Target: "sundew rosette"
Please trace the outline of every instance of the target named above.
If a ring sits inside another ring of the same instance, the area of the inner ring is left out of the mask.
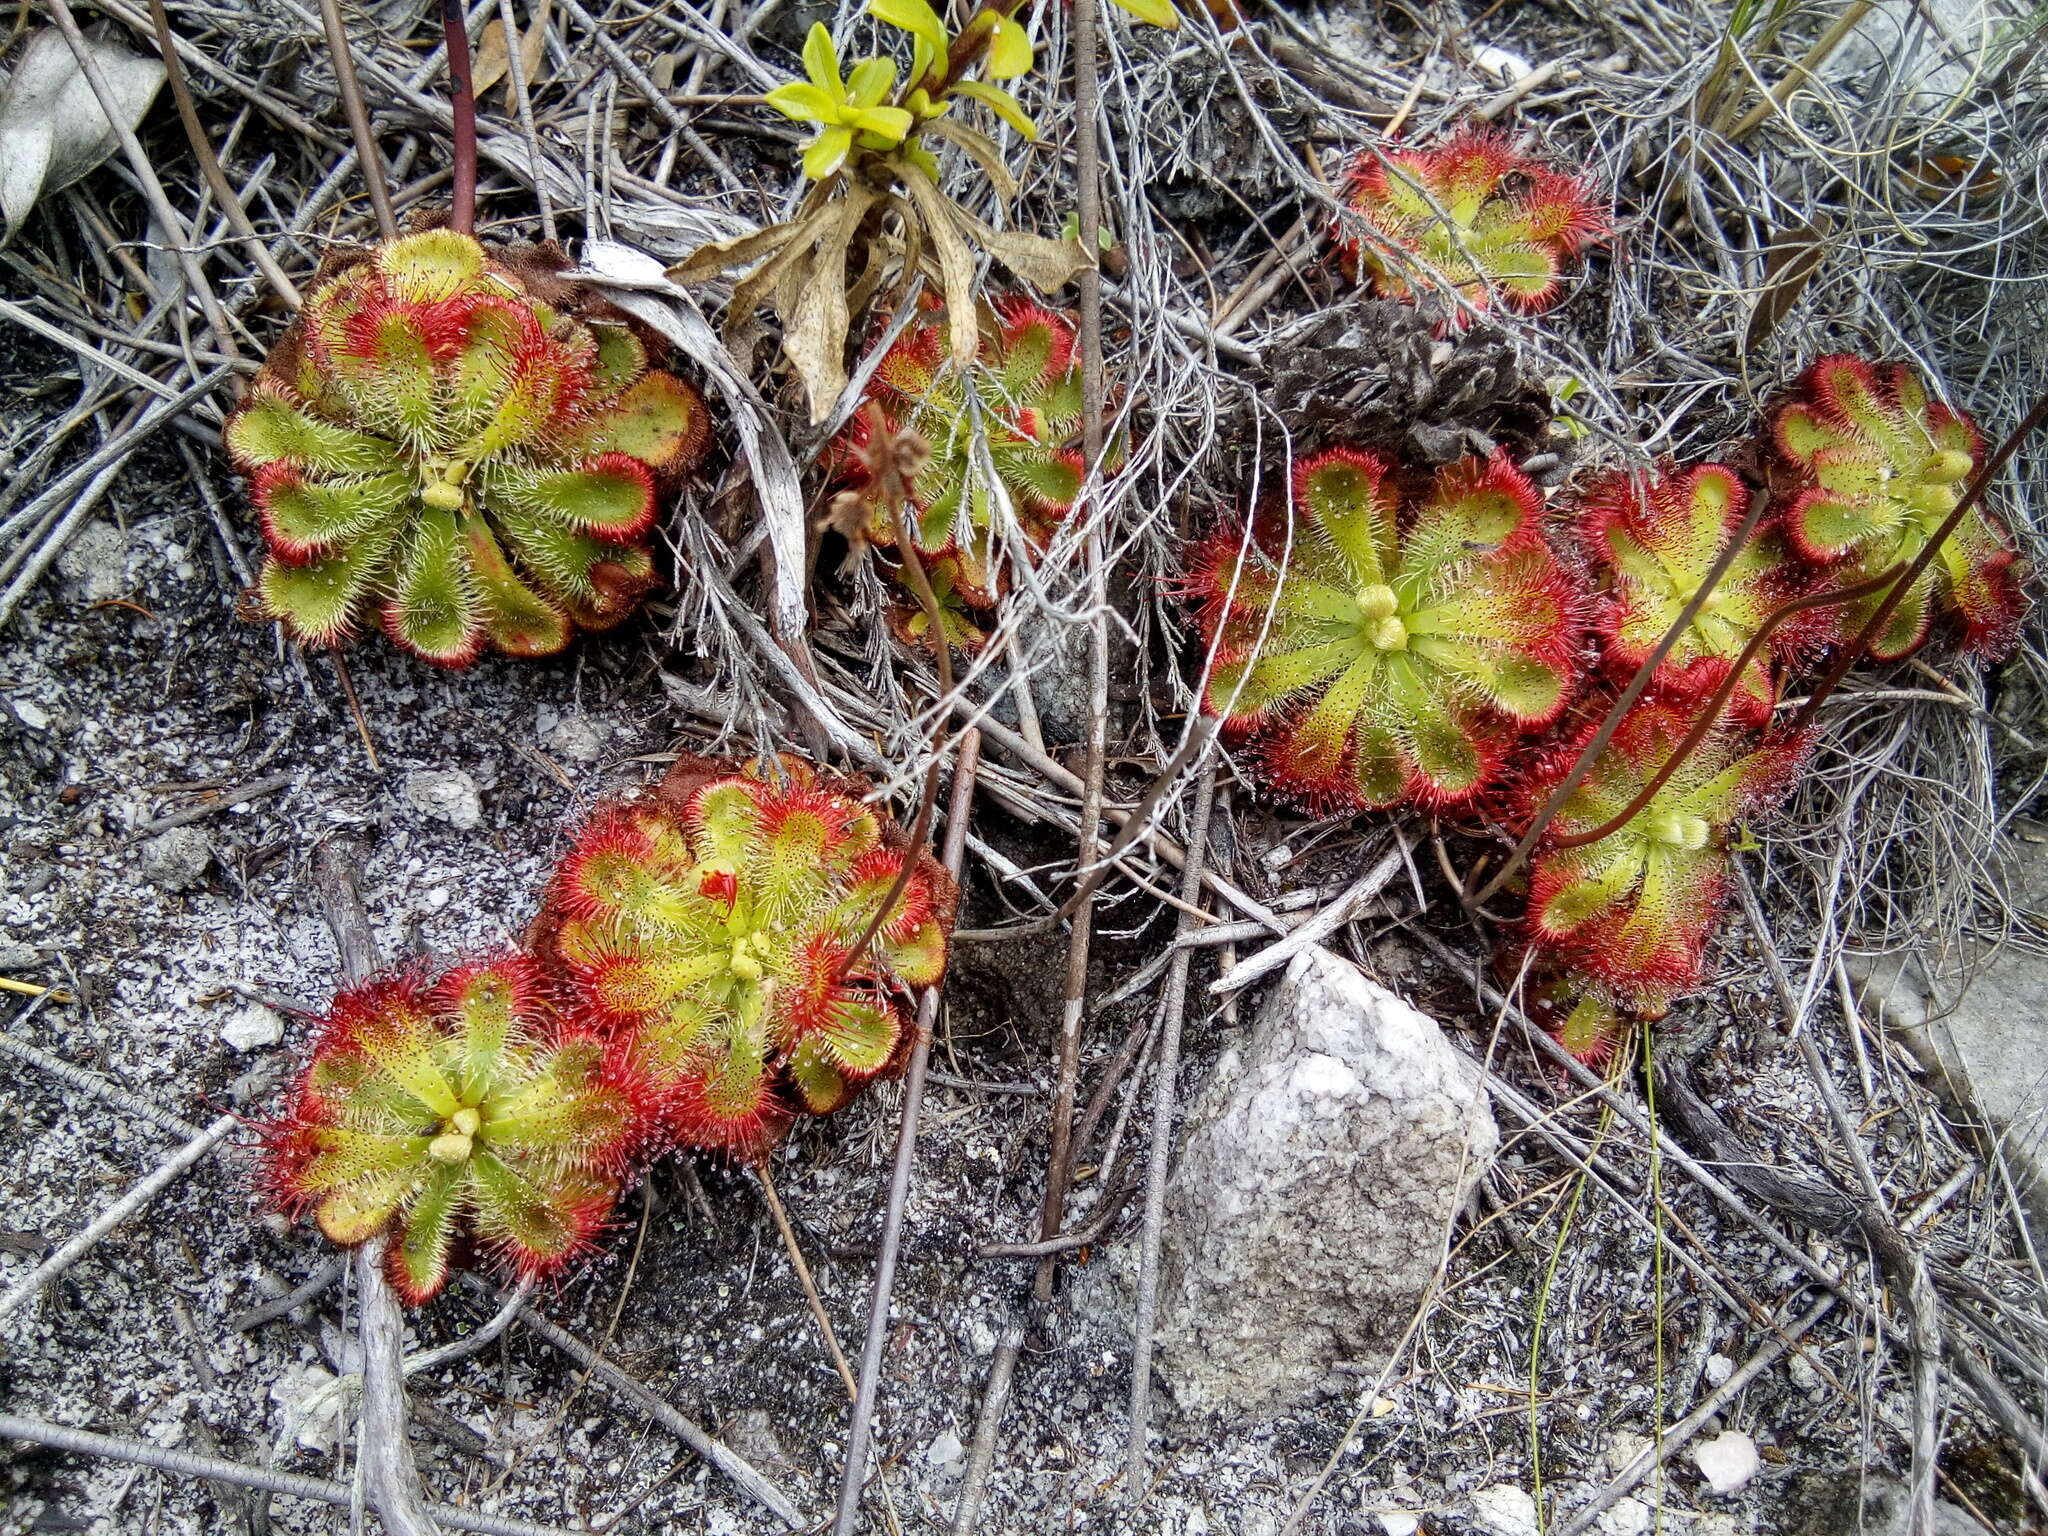
[[[550,1275],[591,1246],[610,1215],[624,1171],[651,1126],[648,1089],[613,1041],[563,1023],[530,963],[519,957],[460,962],[440,977],[414,971],[378,978],[336,996],[282,1117],[263,1128],[267,1184],[285,1209],[311,1214],[328,1239],[348,1247],[388,1233],[387,1270],[395,1289],[409,1302],[422,1302],[441,1288],[452,1265],[474,1247],[498,1257],[524,1276]]]
[[[1202,636],[1215,653],[1203,706],[1250,747],[1261,778],[1281,796],[1316,809],[1385,807],[1404,802],[1444,809],[1469,804],[1499,780],[1515,740],[1556,720],[1569,703],[1578,678],[1585,617],[1583,582],[1545,538],[1541,494],[1504,454],[1444,465],[1414,509],[1404,508],[1393,472],[1379,456],[1335,448],[1297,466],[1291,520],[1271,512],[1246,524],[1226,524],[1190,551],[1187,583]]]
[[[466,235],[434,229],[331,260],[225,429],[225,442],[258,510],[268,554],[256,589],[261,608],[304,644],[332,646],[373,621],[399,646],[438,666],[465,667],[487,649],[524,657],[559,652],[579,629],[604,629],[628,615],[657,578],[650,541],[660,493],[703,456],[711,436],[705,402],[692,385],[652,365],[646,345],[625,322],[586,304],[537,257],[518,268]]]
[[[558,976],[584,1021],[624,1042],[660,1094],[664,1123],[679,1143],[751,1157],[766,1151],[798,1113],[829,1114],[900,1061],[910,1042],[909,998],[943,977],[957,895],[944,868],[862,800],[861,785],[827,779],[793,759],[746,767],[686,758],[652,795],[599,807],[557,868],[532,938],[537,957]]]

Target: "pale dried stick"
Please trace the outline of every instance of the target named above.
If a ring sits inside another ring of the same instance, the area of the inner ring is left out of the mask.
[[[240,1125],[237,1115],[222,1115],[172,1155],[8,1291],[0,1300],[0,1321],[12,1314],[92,1249],[100,1240],[139,1212]]]
[[[1128,1495],[1134,1505],[1145,1496],[1152,1359],[1167,1176],[1171,1155],[1183,1021],[1192,949],[1181,947],[1174,950],[1163,1002],[1164,1020],[1156,1067],[1150,1147],[1145,1180],[1145,1204],[1135,1318],[1128,1448]],[[1204,773],[1198,787],[1187,836],[1181,895],[1191,905],[1199,900],[1217,773]],[[1193,930],[1194,921],[1183,912],[1178,925],[1181,937]]]
[[[101,1457],[187,1476],[342,1507],[351,1505],[354,1491],[339,1482],[270,1470],[166,1448],[142,1441],[107,1436],[9,1413],[0,1413],[0,1439],[17,1439],[76,1454]],[[450,1530],[474,1533],[478,1536],[573,1536],[563,1530],[507,1516],[495,1516],[443,1505],[431,1506],[432,1516]]]
[[[764,1161],[755,1171],[775,1223],[810,1310],[850,1400],[857,1396],[857,1383],[839,1343],[822,1299],[775,1187],[770,1171]]]
[[[387,1235],[380,1233],[358,1247],[354,1256],[361,1363],[362,1408],[359,1425],[359,1469],[370,1504],[393,1536],[435,1536],[438,1528],[427,1510],[418,1472],[409,1451],[404,1383],[402,1311],[384,1273]],[[376,971],[379,960],[358,884],[358,852],[353,844],[337,838],[322,844],[314,853],[313,874],[323,910],[336,941],[344,986],[360,985]]]
[[[881,1376],[882,1354],[889,1334],[888,1316],[916,1147],[920,1110],[927,1076],[932,1031],[938,1019],[939,989],[931,988],[920,1000],[914,1042],[905,1080],[904,1099],[853,1409],[834,1529],[837,1536],[850,1536],[857,1518]],[[941,860],[957,882],[961,872],[979,762],[980,734],[971,725],[959,735]]]

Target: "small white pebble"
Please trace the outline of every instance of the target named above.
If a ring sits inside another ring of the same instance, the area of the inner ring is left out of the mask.
[[[1729,1430],[1695,1447],[1691,1455],[1713,1494],[1723,1496],[1739,1491],[1754,1477],[1761,1464],[1757,1448],[1750,1436]]]

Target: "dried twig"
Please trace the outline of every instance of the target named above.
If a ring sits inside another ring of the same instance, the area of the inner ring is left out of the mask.
[[[339,1482],[280,1472],[165,1448],[148,1442],[107,1436],[9,1413],[0,1413],[0,1439],[22,1440],[77,1454],[101,1457],[178,1474],[346,1508],[354,1502],[354,1490]],[[432,1518],[447,1529],[485,1536],[572,1536],[559,1528],[505,1516],[494,1516],[442,1504],[427,1508]]]
[[[184,1145],[10,1289],[0,1299],[0,1320],[4,1320],[77,1262],[102,1239],[144,1208],[237,1128],[241,1123],[237,1115],[222,1115]]]
[[[851,1400],[857,1396],[857,1384],[839,1343],[819,1291],[775,1187],[770,1169],[765,1162],[754,1169],[779,1234],[826,1348]]]
[[[571,1333],[525,1307],[517,1314],[519,1323],[585,1368],[593,1378],[617,1391],[719,1470],[740,1489],[795,1530],[807,1524],[792,1502],[745,1460],[666,1401]],[[463,1274],[462,1282],[483,1294],[507,1299],[474,1274]]]
[[[1156,1065],[1151,1136],[1145,1180],[1145,1202],[1135,1316],[1128,1445],[1128,1496],[1134,1504],[1142,1500],[1146,1490],[1153,1344],[1166,1187],[1176,1109],[1181,1038],[1192,949],[1175,949],[1161,1006],[1165,1014]],[[1190,905],[1198,901],[1217,777],[1213,772],[1202,779],[1191,814],[1181,896]],[[1184,937],[1195,925],[1183,912],[1178,931]]]
[[[429,1512],[408,1442],[404,1383],[402,1311],[383,1271],[387,1237],[380,1233],[361,1245],[354,1255],[362,1393],[358,1452],[368,1500],[393,1536],[433,1536],[437,1528]],[[378,970],[378,955],[359,887],[359,851],[349,840],[337,838],[321,844],[314,854],[313,874],[322,909],[335,938],[344,986],[359,986]]]
[[[914,1042],[906,1071],[903,1103],[849,1433],[834,1528],[836,1536],[851,1536],[857,1518],[881,1376],[882,1355],[889,1335],[889,1306],[899,1254],[933,1031],[937,1020],[940,993],[932,988],[920,1001]],[[979,762],[979,733],[970,726],[959,738],[941,860],[957,880],[961,872]]]
[[[354,56],[342,14],[340,0],[319,0],[319,11],[337,88],[355,145],[357,166],[373,209],[380,238],[387,241],[397,238],[399,231],[381,154],[355,68]]]

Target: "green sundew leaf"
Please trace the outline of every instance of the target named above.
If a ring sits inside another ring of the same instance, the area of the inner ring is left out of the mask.
[[[847,82],[848,98],[851,105],[864,109],[877,107],[891,91],[896,77],[896,65],[893,59],[885,57],[873,57],[862,60],[850,73]]]
[[[552,596],[563,603],[587,604],[601,597],[591,574],[594,568],[607,562],[616,562],[628,553],[626,549],[565,527],[558,522],[501,505],[489,505],[494,528],[507,543],[525,574]]]
[[[814,22],[807,34],[802,53],[803,62],[810,82],[836,106],[847,100],[835,45],[829,29],[821,22]]]
[[[741,1011],[727,1017],[725,1038],[712,1048],[717,1052],[713,1067],[702,1081],[705,1107],[726,1120],[742,1120],[757,1114],[771,1095],[767,1075],[767,1037],[761,1025],[761,990],[755,986],[743,994]]]
[[[473,985],[465,995],[459,1010],[458,1050],[453,1065],[458,1097],[471,1104],[483,1101],[506,1068],[516,1025],[511,1009],[512,989],[502,982],[492,985]]]
[[[266,514],[276,534],[293,543],[318,548],[344,543],[359,537],[411,503],[415,489],[409,475],[394,473],[363,480],[304,483],[271,491]]]
[[[334,552],[304,565],[288,565],[274,558],[266,560],[257,585],[264,612],[283,623],[296,639],[311,646],[337,644],[349,631],[356,608],[369,595],[383,571],[393,537],[385,530],[374,530]]]
[[[643,1031],[639,1058],[660,1083],[667,1084],[701,1070],[704,1042],[716,1037],[725,1017],[714,1005],[697,995],[675,998],[650,1028]]]
[[[625,1124],[619,1103],[602,1095],[570,1093],[544,1077],[537,1081],[534,1092],[523,1095],[505,1110],[494,1109],[483,1125],[481,1140],[499,1155],[543,1159],[558,1167],[590,1166],[596,1154],[618,1140]]]
[[[645,479],[623,470],[594,465],[572,470],[539,472],[509,467],[487,470],[479,487],[486,505],[494,512],[507,508],[579,531],[627,533],[646,522],[653,496]]]
[[[707,786],[692,802],[692,819],[698,853],[707,862],[730,870],[737,869],[760,839],[762,809],[754,791],[741,781],[728,781]]]
[[[482,516],[471,510],[462,513],[462,529],[486,629],[495,648],[508,655],[531,657],[553,655],[566,647],[574,631],[564,611],[537,592],[516,574]]]
[[[1385,724],[1361,718],[1353,734],[1352,749],[1352,781],[1360,800],[1370,806],[1390,806],[1406,796],[1409,777],[1407,760],[1398,735]]]
[[[1042,319],[1013,329],[1007,340],[998,370],[981,382],[981,396],[995,413],[1007,416],[1020,404],[1033,403],[1049,367],[1053,344],[1052,326]]]
[[[450,427],[459,438],[474,437],[493,421],[514,381],[524,331],[518,311],[511,305],[478,307],[469,316],[467,337],[448,370]]]
[[[1411,636],[1410,651],[1415,657],[1466,681],[1484,693],[1488,701],[1504,713],[1521,721],[1545,720],[1554,715],[1570,683],[1570,675],[1515,651],[1496,649],[1467,640],[1430,636]]]
[[[395,1251],[396,1261],[406,1277],[407,1295],[416,1300],[441,1288],[447,1274],[448,1258],[461,1212],[461,1196],[465,1172],[464,1165],[439,1163],[428,1159],[428,1170],[405,1210],[403,1233]]]
[[[1358,716],[1375,685],[1384,686],[1381,680],[1381,653],[1370,651],[1359,654],[1354,646],[1348,666],[1329,687],[1328,691],[1293,724],[1288,732],[1288,748],[1296,770],[1306,778],[1318,780],[1330,779],[1337,771]]]
[[[1883,630],[1870,641],[1870,653],[1876,660],[1894,660],[1909,654],[1920,645],[1932,620],[1936,600],[1937,578],[1935,568],[1929,568],[1915,580],[1894,610]],[[1883,594],[1878,594],[1856,605],[1849,632],[1854,634],[1873,617],[1883,600]]]
[[[1327,465],[1307,477],[1303,499],[1344,566],[1344,574],[1352,586],[1387,584],[1398,565],[1393,498],[1354,466],[1339,462]]]
[[[1795,405],[1782,411],[1778,425],[1778,438],[1788,453],[1798,460],[1809,461],[1822,450],[1840,445],[1844,440],[1841,434],[1825,424],[1809,406]]]
[[[759,841],[747,852],[744,881],[755,891],[755,911],[779,927],[797,921],[828,893],[824,855],[825,827],[814,815],[799,810],[784,816],[773,837]]]
[[[1029,73],[1034,63],[1033,47],[1027,28],[1014,18],[995,13],[990,45],[986,58],[986,72],[992,80],[1016,79]]]
[[[1080,491],[1081,475],[1072,463],[1042,450],[1016,449],[994,454],[998,472],[1015,500],[1032,509],[1065,509],[1072,506]]]
[[[425,1162],[425,1138],[418,1139],[418,1162],[357,1180],[326,1195],[315,1208],[315,1219],[324,1235],[340,1246],[355,1246],[387,1228],[418,1176],[420,1162]]]
[[[427,1139],[405,1128],[427,1123],[420,1118],[417,1103],[407,1099],[404,1111],[394,1112],[386,1106],[382,1113],[365,1112],[367,1107],[354,1101],[337,1106],[344,1121],[378,1128],[357,1130],[347,1123],[322,1128],[318,1134],[318,1152],[305,1171],[304,1187],[313,1193],[337,1190],[368,1180],[410,1179],[426,1149]]]
[[[946,936],[940,924],[934,921],[924,925],[914,934],[902,941],[877,940],[877,947],[882,950],[890,968],[905,985],[919,987],[935,985],[942,979],[947,965],[948,949]]]
[[[1869,536],[1876,530],[1865,506],[1837,499],[1816,496],[1798,510],[1801,539],[1814,549],[1828,553],[1843,551]]]
[[[809,1038],[817,1039],[841,1071],[867,1077],[881,1070],[889,1061],[901,1036],[902,1024],[894,1010],[856,1001],[836,1007],[828,1024]]]
[[[1117,6],[1142,22],[1170,31],[1179,29],[1180,19],[1171,0],[1113,0]]]
[[[692,988],[725,972],[729,960],[726,952],[684,956],[665,949],[605,967],[595,986],[596,995],[606,1008],[625,1014],[642,1017],[661,1013]]]
[[[388,317],[378,326],[364,376],[357,383],[367,422],[410,444],[427,443],[439,412],[438,392],[435,365],[413,315],[399,310]]]
[[[1297,546],[1292,566],[1280,587],[1274,627],[1276,635],[1298,642],[1310,637],[1333,633],[1355,636],[1362,616],[1349,572],[1338,566],[1338,557],[1317,558],[1321,552],[1313,544]],[[1241,587],[1239,601],[1242,606],[1250,601]]]
[[[1700,817],[1713,827],[1725,827],[1744,811],[1756,779],[1771,766],[1757,753],[1741,758],[1692,787],[1673,794],[1674,785],[1666,785],[1645,809],[1652,812],[1672,810]],[[1704,743],[1696,759],[1712,748]],[[1686,775],[1682,768],[1676,777],[1682,780]]]
[[[853,144],[853,128],[845,126],[833,126],[824,129],[806,150],[803,159],[804,173],[812,180],[822,181],[841,168],[850,152]]]
[[[866,13],[876,19],[910,33],[930,51],[934,59],[944,59],[951,48],[951,39],[940,19],[926,0],[870,0]]]
[[[627,326],[593,319],[586,323],[596,345],[590,384],[594,392],[605,394],[623,390],[640,378],[648,366],[647,350]]]
[[[787,1057],[786,1069],[807,1110],[816,1115],[828,1114],[841,1107],[851,1096],[852,1088],[831,1061],[825,1048],[815,1039],[805,1039]]]
[[[1629,839],[1615,854],[1588,866],[1584,876],[1556,893],[1537,916],[1540,930],[1555,937],[1564,937],[1624,899],[1637,886],[1648,860],[1648,850],[1642,843]]]
[[[1001,87],[978,81],[964,80],[952,84],[951,93],[977,101],[986,106],[1002,121],[1028,141],[1035,142],[1039,136],[1035,121],[1012,93]]]
[[[424,507],[401,548],[394,572],[389,621],[399,642],[425,658],[444,662],[463,659],[473,652],[482,623],[478,596],[465,558],[467,547],[452,513]]]
[[[401,468],[397,452],[390,442],[318,419],[275,393],[259,393],[230,419],[225,434],[226,445],[239,464],[248,468],[279,462],[292,462],[324,475],[356,477],[380,475]]]
[[[475,238],[444,229],[419,232],[390,242],[378,249],[377,264],[398,296],[407,302],[431,302],[449,298],[465,290],[484,271],[485,253]]]
[[[919,477],[917,488],[920,494],[929,494],[930,499],[914,521],[914,534],[919,550],[929,555],[944,550],[961,532],[961,511],[966,479],[964,462],[942,463],[936,456]]]
[[[1356,638],[1338,638],[1295,649],[1262,653],[1251,668],[1249,677],[1234,699],[1219,687],[1214,691],[1234,716],[1256,713],[1312,688],[1357,665],[1364,664],[1368,673],[1377,663],[1377,652],[1363,652]]]
[[[561,1257],[573,1247],[578,1231],[569,1211],[574,1196],[597,1193],[590,1180],[579,1178],[536,1179],[531,1169],[511,1167],[488,1149],[479,1148],[469,1160],[476,1232],[483,1239],[546,1261]]]
[[[763,102],[792,120],[829,125],[837,121],[839,105],[827,91],[807,82],[791,82],[778,87],[764,95]]]
[[[1402,653],[1388,658],[1386,683],[1389,710],[1398,710],[1419,772],[1442,792],[1453,796],[1467,793],[1480,781],[1485,765],[1471,738],[1474,722],[1448,699],[1444,675]]]

